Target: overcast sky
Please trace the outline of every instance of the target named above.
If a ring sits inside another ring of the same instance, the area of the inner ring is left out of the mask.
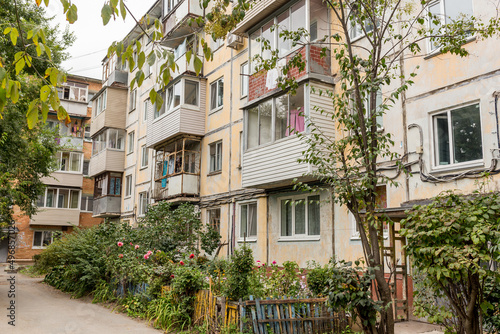
[[[68,50],[71,58],[63,63],[64,69],[73,74],[101,79],[101,61],[106,55],[108,46],[114,41],[123,39],[133,27],[135,22],[128,14],[125,23],[121,17],[115,20],[111,19],[107,26],[103,26],[102,19],[100,13],[105,0],[73,0],[73,2],[78,8],[78,20],[73,24],[68,24],[63,13],[61,2],[52,0],[47,11],[49,16],[56,16],[51,24],[60,24],[62,31],[67,24],[75,34],[76,40],[72,47]],[[124,0],[127,6],[138,20],[155,2],[155,0]]]

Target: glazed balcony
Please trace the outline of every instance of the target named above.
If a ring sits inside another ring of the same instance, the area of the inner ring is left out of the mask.
[[[100,91],[93,99],[93,115],[91,123],[90,134],[92,137],[104,128],[110,128],[125,129],[127,111],[127,88],[106,87],[106,88]]]
[[[92,177],[107,171],[120,172],[124,172],[125,156],[125,152],[123,151],[112,149],[106,149],[93,156],[90,161],[89,172],[89,176]]]
[[[159,92],[162,96],[164,102],[161,107],[151,106],[148,115],[147,140],[147,146],[154,149],[158,144],[162,143],[182,134],[201,136],[205,135],[206,80],[184,76],[174,82],[162,92]]]
[[[78,209],[47,208],[42,208],[38,213],[31,218],[30,225],[38,225],[61,226],[79,226],[80,214],[80,210]]]
[[[175,48],[183,42],[183,36],[187,36],[191,34],[200,27],[194,22],[190,25],[190,20],[204,15],[204,11],[200,4],[200,0],[184,0],[178,1],[172,0],[170,1],[164,1],[164,12],[163,25],[165,37],[161,43],[167,47]]]

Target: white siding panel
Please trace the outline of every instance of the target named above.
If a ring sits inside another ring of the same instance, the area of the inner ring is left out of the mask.
[[[63,226],[78,226],[80,217],[80,209],[69,209],[47,208],[42,208],[37,214],[33,216],[30,222],[30,225],[40,225]]]
[[[290,180],[294,178],[299,177],[308,172],[308,164],[300,164],[296,161],[301,157],[301,153],[305,148],[305,143],[301,142],[299,138],[295,136],[277,142],[270,145],[258,148],[244,153],[242,171],[242,183],[243,187],[249,187],[263,185],[267,183],[271,183]]]
[[[90,162],[89,171],[90,176],[93,177],[105,171],[122,172],[124,171],[125,153],[124,151],[119,151],[107,149],[94,156],[93,155]]]
[[[61,186],[78,187],[78,188],[82,187],[83,181],[83,175],[84,174],[80,173],[53,172],[49,177],[44,177],[41,179],[44,184]]]
[[[324,84],[316,83],[315,82],[310,85],[315,88],[317,92],[310,92],[310,113],[312,122],[326,135],[334,139],[335,137],[335,123],[332,117],[333,110],[334,112],[332,99],[324,92],[326,90],[332,91],[334,86],[329,86]],[[323,94],[320,97],[318,90],[323,90]],[[324,113],[320,113],[320,109],[325,111]],[[316,108],[320,108],[317,111]]]

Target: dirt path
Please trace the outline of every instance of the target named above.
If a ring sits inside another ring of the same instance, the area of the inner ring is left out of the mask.
[[[71,299],[70,296],[42,283],[40,278],[31,278],[19,273],[12,275],[5,272],[3,266],[0,265],[0,334],[20,333],[39,334],[116,334],[158,334],[163,332],[150,327],[142,321],[132,319],[122,314],[116,313],[100,305],[94,304],[87,300],[77,299]],[[14,326],[9,325],[9,315],[14,311],[15,317]],[[11,301],[14,301],[15,311],[11,308]],[[11,286],[15,292],[15,299],[12,295]],[[8,282],[12,278],[16,279]]]

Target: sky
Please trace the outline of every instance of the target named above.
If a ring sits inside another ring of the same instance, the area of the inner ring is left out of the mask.
[[[74,32],[76,39],[72,47],[67,50],[71,57],[61,65],[69,73],[99,79],[101,79],[101,61],[106,55],[108,46],[114,41],[123,39],[133,27],[135,23],[131,16],[127,15],[125,23],[121,17],[117,17],[115,21],[111,19],[107,26],[103,26],[102,19],[100,13],[105,0],[72,0],[78,9],[78,20],[73,24],[69,24],[66,20],[61,3],[57,0],[51,0],[46,11],[49,16],[55,16],[52,25],[59,24],[62,32],[68,24],[70,31]],[[155,2],[155,0],[125,0],[125,3],[138,20]]]

